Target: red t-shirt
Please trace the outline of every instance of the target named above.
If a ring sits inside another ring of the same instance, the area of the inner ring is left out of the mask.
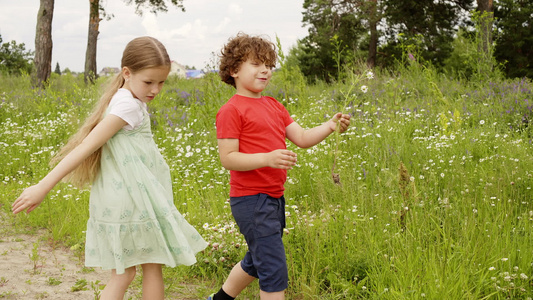
[[[219,110],[216,117],[217,139],[239,139],[239,153],[267,153],[277,149],[286,149],[286,127],[291,124],[293,120],[284,106],[272,97],[251,98],[239,95],[234,95]],[[264,193],[276,198],[282,197],[287,174],[286,170],[264,167],[249,171],[230,171],[230,197],[239,197]]]

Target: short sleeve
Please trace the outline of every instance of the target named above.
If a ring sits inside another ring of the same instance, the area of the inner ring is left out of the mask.
[[[277,101],[276,102],[281,112],[282,118],[286,128],[289,125],[294,122],[293,118],[290,115],[288,111],[285,106],[281,103]]]
[[[120,89],[115,95],[112,99],[110,103],[110,109],[109,113],[117,116],[124,120],[127,124],[122,128],[126,130],[131,130],[137,128],[142,122],[144,117],[143,110],[138,100],[136,100],[128,90]]]
[[[236,107],[227,103],[221,107],[216,116],[216,130],[218,139],[226,139],[224,138],[233,139],[239,139],[242,126],[242,120],[239,112]]]

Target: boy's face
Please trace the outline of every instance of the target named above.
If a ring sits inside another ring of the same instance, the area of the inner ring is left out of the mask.
[[[263,62],[256,59],[249,58],[241,64],[237,72],[231,74],[235,81],[237,92],[237,94],[248,97],[257,98],[261,97],[261,92],[266,88],[272,76],[272,70],[273,66],[268,66]]]

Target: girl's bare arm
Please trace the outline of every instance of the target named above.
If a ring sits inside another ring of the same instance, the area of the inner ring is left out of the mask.
[[[27,209],[27,214],[35,209],[44,199],[47,193],[63,178],[77,167],[90,155],[103,145],[117,132],[127,123],[116,115],[107,115],[89,134],[84,140],[58,163],[56,167],[51,171],[37,184],[25,189],[12,205],[12,212],[16,214]]]

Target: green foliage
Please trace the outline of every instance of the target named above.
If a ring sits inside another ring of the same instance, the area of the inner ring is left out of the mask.
[[[86,279],[78,279],[75,284],[71,287],[71,291],[74,292],[83,291],[89,289],[87,287],[88,283]]]
[[[380,64],[387,67],[395,65],[394,60],[399,58],[403,50],[406,41],[417,41],[417,45],[420,55],[417,59],[431,64],[439,68],[441,68],[445,59],[449,56],[452,50],[451,45],[455,32],[455,28],[460,20],[459,17],[461,10],[457,5],[451,2],[444,4],[442,2],[428,1],[392,1],[393,5],[387,5],[384,15],[386,22],[390,25],[387,31],[381,33],[385,42],[382,43],[378,52],[382,54]],[[427,16],[424,18],[420,18],[420,13]]]
[[[290,280],[287,299],[526,299],[533,296],[531,283],[533,226],[531,190],[533,186],[533,130],[530,124],[533,84],[529,79],[505,80],[500,77],[485,79],[444,76],[434,67],[409,59],[395,66],[393,74],[377,69],[371,79],[358,67],[346,73],[346,80],[334,84],[294,82],[297,69],[279,68],[265,94],[276,95],[303,128],[309,128],[323,123],[339,110],[352,114],[350,130],[308,149],[301,149],[289,143],[287,147],[298,154],[298,165],[288,173],[285,242]],[[213,74],[200,79],[172,79],[150,106],[153,135],[172,172],[175,205],[211,245],[197,256],[198,262],[190,267],[164,268],[166,292],[173,299],[183,299],[180,283],[192,281],[199,284],[198,294],[190,297],[198,299],[218,288],[246,250],[246,245],[233,220],[228,202],[229,174],[219,163],[214,123],[217,110],[235,91]],[[77,128],[92,107],[104,78],[94,86],[84,86],[82,78],[65,75],[53,78],[45,90],[32,90],[29,79],[23,76],[3,77],[0,84],[0,150],[7,159],[0,161],[0,208],[7,212],[11,203],[25,187],[36,182],[49,171],[48,160]],[[41,206],[30,214],[6,215],[10,223],[19,228],[44,227],[49,231],[49,237],[62,242],[76,251],[83,251],[89,191],[76,189],[62,182],[47,197]],[[244,291],[243,298],[257,299],[259,292],[256,283]],[[334,184],[331,174],[334,159],[342,184]],[[72,289],[89,289],[89,281],[79,281]],[[91,283],[90,287],[98,294],[100,285]],[[281,97],[280,86],[289,97]]]
[[[278,53],[278,59],[280,66],[279,68],[274,70],[275,73],[269,86],[269,92],[275,98],[283,101],[283,100],[297,97],[299,95],[304,95],[306,92],[306,81],[298,65],[285,56],[281,44],[280,39],[276,37]]]
[[[297,50],[291,53],[297,57],[298,64],[302,72],[306,77],[308,81],[313,82],[320,80],[330,82],[339,76],[339,66],[353,63],[352,59],[353,57],[352,53],[356,52],[362,39],[365,37],[366,33],[362,25],[362,20],[359,18],[364,14],[359,11],[355,12],[350,10],[345,10],[338,7],[332,1],[316,0],[306,0],[304,3],[303,21],[305,25],[309,25],[309,35],[300,41],[297,46]],[[342,56],[339,55],[342,50]]]
[[[472,63],[476,60],[472,58],[477,55],[477,46],[474,40],[473,34],[463,29],[458,31],[457,37],[453,40],[452,45],[453,50],[449,57],[445,60],[443,69],[444,73],[454,77],[465,78],[471,78],[477,67]]]
[[[533,10],[533,2],[529,1],[509,0],[503,0],[497,2],[495,13],[497,29],[495,55],[498,61],[504,63],[506,75],[510,77],[524,77],[533,78],[533,24],[532,20]]]
[[[481,16],[479,12],[473,10],[475,3],[471,0],[449,1],[425,1],[378,1],[374,18],[380,22],[377,65],[388,70],[398,67],[397,61],[403,61],[407,44],[417,46],[418,54],[415,58],[421,65],[434,67],[439,72],[458,77],[482,76],[486,79],[494,77],[492,72],[500,73],[502,69],[507,77],[532,77],[533,53],[533,34],[531,18],[533,11],[532,1],[510,0],[498,1],[494,3],[495,19],[490,15]],[[370,14],[368,10],[368,1],[353,0],[336,2],[320,0],[306,0],[304,3],[303,22],[309,29],[309,34],[298,42],[297,46],[291,51],[290,56],[298,61],[298,65],[308,82],[313,83],[320,81],[329,82],[343,80],[348,72],[344,67],[353,68],[366,58],[368,51],[369,39],[368,32]],[[493,20],[495,25],[494,33],[487,32],[486,28],[492,28]]]
[[[56,286],[62,283],[62,281],[54,278],[53,277],[49,277],[47,281],[47,284],[51,286]]]
[[[13,75],[27,74],[31,73],[33,66],[33,52],[25,49],[25,43],[18,44],[14,41],[4,43],[0,34],[0,74],[15,74]]]

